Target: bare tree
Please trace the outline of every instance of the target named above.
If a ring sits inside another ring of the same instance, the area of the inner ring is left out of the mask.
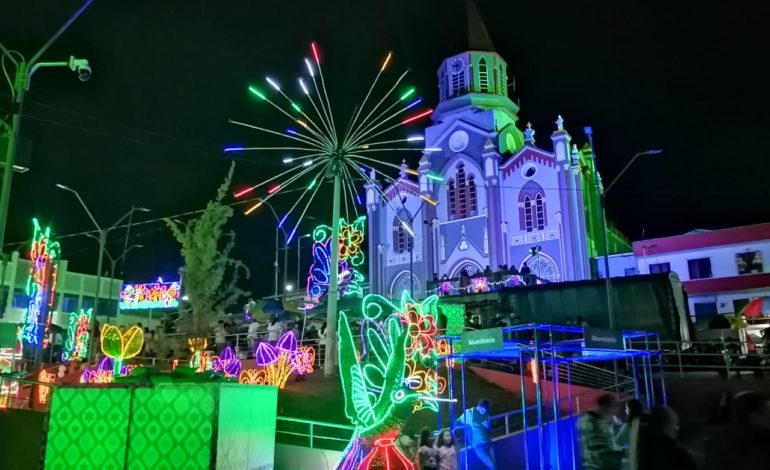
[[[247,267],[239,260],[230,259],[229,255],[235,244],[235,233],[231,231],[223,234],[223,227],[233,214],[232,208],[222,203],[230,186],[234,169],[234,162],[230,167],[227,177],[219,188],[215,199],[211,200],[198,218],[184,222],[169,219],[165,220],[180,245],[185,264],[181,271],[182,284],[191,307],[188,311],[192,332],[201,332],[240,297],[250,293],[240,289],[237,284],[243,272],[248,279],[250,273]]]

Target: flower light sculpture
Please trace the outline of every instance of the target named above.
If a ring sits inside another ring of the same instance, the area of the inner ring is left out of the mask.
[[[98,366],[94,369],[87,369],[82,372],[80,379],[80,383],[88,383],[95,384],[112,383],[114,380],[114,361],[109,357],[105,357],[100,362]],[[128,375],[133,367],[128,365],[122,365],[119,375]]]
[[[196,337],[187,339],[188,348],[192,354],[189,364],[190,367],[196,369],[197,372],[203,372],[209,369],[209,365],[210,359],[206,350],[208,344],[206,338]]]
[[[266,342],[260,342],[255,351],[255,362],[261,368],[243,370],[239,376],[239,383],[246,384],[257,384],[274,385],[280,389],[284,388],[287,381],[291,374],[305,375],[312,373],[315,360],[315,350],[308,346],[299,346],[296,337],[292,331],[283,334],[275,346]]]
[[[211,370],[217,371],[222,373],[228,377],[238,377],[241,371],[242,366],[240,361],[236,356],[231,346],[227,346],[218,357],[216,356],[212,357],[209,363],[211,367]]]
[[[366,279],[357,268],[363,264],[365,258],[362,249],[364,237],[365,216],[361,216],[351,223],[347,223],[343,217],[339,221],[340,229],[338,259],[338,284],[342,296],[363,295],[363,290],[360,284]],[[318,302],[322,296],[328,292],[331,278],[331,253],[330,249],[333,231],[332,227],[325,225],[320,225],[314,229],[312,234],[314,242],[312,246],[312,256],[313,262],[310,269],[307,285],[307,297],[314,302]]]
[[[102,330],[101,337],[101,347],[104,354],[113,360],[113,375],[120,375],[124,360],[137,356],[142,349],[143,341],[143,330],[137,326],[133,326],[123,333],[114,325],[105,324]]]

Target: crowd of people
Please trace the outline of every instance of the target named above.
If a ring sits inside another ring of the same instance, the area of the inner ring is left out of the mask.
[[[724,405],[719,412],[720,422],[706,433],[701,446],[687,445],[681,442],[679,434],[680,427],[677,413],[671,407],[657,406],[646,412],[638,400],[631,400],[625,403],[625,421],[619,425],[618,415],[622,405],[615,395],[605,394],[598,398],[596,408],[580,417],[578,423],[583,470],[717,470],[745,468],[768,468],[770,461],[770,397],[756,392],[741,392],[728,400],[720,398],[720,404],[730,404],[728,411]]]

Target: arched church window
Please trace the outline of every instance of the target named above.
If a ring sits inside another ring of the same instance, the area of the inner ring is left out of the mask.
[[[448,78],[446,73],[442,73],[439,83],[440,100],[443,101],[447,99],[447,82]]]
[[[457,208],[456,203],[456,185],[454,179],[450,179],[448,185],[449,214],[451,219],[455,218]]]
[[[543,188],[533,180],[529,180],[522,188],[519,194],[520,229],[529,232],[536,230],[544,230],[546,223],[546,203]]]
[[[477,190],[475,182],[475,176],[471,174],[468,177],[468,184],[469,206],[470,216],[477,215],[478,210],[477,203]]]
[[[537,226],[538,230],[544,230],[546,222],[545,216],[545,202],[543,196],[539,193],[535,197],[536,214],[536,218]]]
[[[486,59],[483,57],[478,61],[479,71],[478,75],[479,79],[479,86],[478,91],[482,92],[486,92],[490,91],[489,81],[489,68]]]
[[[533,231],[533,220],[532,207],[531,200],[529,196],[525,196],[524,201],[524,227],[527,232]]]
[[[505,82],[502,65],[499,65],[496,70],[497,72],[497,93],[500,95],[505,95],[506,91],[507,83]]]
[[[448,186],[449,214],[450,220],[461,219],[477,215],[478,211],[477,190],[474,175],[467,175],[463,163],[459,163],[456,167],[455,179],[450,179]]]
[[[410,233],[407,231],[402,222],[409,223],[412,219],[411,214],[405,209],[401,209],[393,220],[393,245],[395,253],[404,253],[410,251],[413,246],[414,240]]]

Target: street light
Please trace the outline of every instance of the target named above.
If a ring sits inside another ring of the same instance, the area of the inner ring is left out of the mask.
[[[285,290],[286,292],[290,292],[293,291],[293,285],[291,284],[286,284],[285,286]]]
[[[130,237],[130,232],[133,221],[133,211],[145,212],[150,212],[150,209],[142,207],[136,207],[132,205],[132,211],[127,224],[125,241],[122,255],[117,259],[122,259],[120,272],[122,277],[125,272],[125,262],[126,256],[129,250],[128,245]],[[114,278],[114,268],[113,273],[112,278]],[[140,245],[137,247],[141,247]]]
[[[297,267],[296,284],[298,289],[301,289],[302,286],[300,281],[301,279],[301,243],[302,239],[311,237],[311,234],[304,234],[297,239]]]
[[[91,73],[91,69],[87,60],[70,57],[68,62],[38,62],[39,59],[48,49],[90,5],[93,0],[87,0],[27,62],[20,52],[8,49],[0,43],[0,60],[4,65],[7,58],[15,68],[15,78],[11,88],[12,103],[11,110],[13,116],[8,135],[8,140],[3,169],[2,187],[0,191],[0,247],[3,247],[10,197],[13,171],[15,162],[25,93],[29,90],[32,76],[38,69],[45,67],[66,67],[77,73],[81,81],[89,80]],[[6,72],[6,79],[10,77]]]
[[[284,242],[287,238],[287,234],[281,223],[281,220],[271,203],[265,199],[261,198],[255,198],[268,207],[275,217],[277,223],[275,231],[275,243],[274,272],[274,298],[278,300],[278,281],[279,265],[278,261],[279,249],[279,230],[283,232],[284,236]],[[286,285],[287,252],[288,251],[284,251],[284,285]]]
[[[104,257],[107,236],[109,232],[117,228],[125,219],[133,214],[139,208],[133,207],[113,224],[109,227],[103,229],[98,223],[77,191],[63,184],[57,183],[55,187],[74,194],[89,217],[97,230],[98,237],[91,234],[87,234],[98,241],[99,245],[99,252],[97,265],[96,288],[93,311],[95,318],[99,313],[98,306],[101,287],[101,281],[103,265],[103,255]],[[91,325],[91,337],[94,338],[95,321]]]
[[[601,211],[602,233],[604,257],[604,261],[606,300],[608,310],[609,324],[610,329],[615,329],[615,319],[611,289],[611,279],[609,265],[609,255],[606,212],[606,194],[638,158],[644,156],[652,156],[661,154],[663,150],[657,149],[653,149],[636,153],[608,185],[603,189],[595,165],[594,170],[595,183],[599,193],[599,203]],[[588,139],[592,154],[595,161],[596,155],[593,144],[592,133],[592,128],[589,126],[584,128],[584,132]]]
[[[116,267],[117,263],[124,259],[128,252],[135,248],[144,248],[144,245],[139,244],[135,244],[126,248],[120,256],[116,258],[112,258],[108,250],[105,249],[104,254],[109,258],[111,265],[110,274],[110,282],[115,279],[115,275]],[[112,289],[110,289],[108,295],[108,304],[112,299]],[[107,318],[106,322],[109,323],[109,309],[107,312]],[[118,309],[116,305],[116,318],[118,313]]]

